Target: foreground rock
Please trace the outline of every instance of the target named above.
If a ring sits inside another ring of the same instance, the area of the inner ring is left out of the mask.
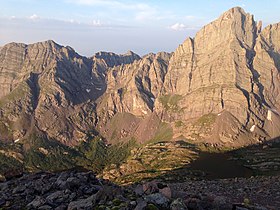
[[[197,210],[210,209],[223,209],[256,210],[275,209],[280,205],[279,182],[279,177],[230,180],[208,181],[193,181],[177,184],[168,184],[157,181],[148,182],[143,184],[137,184],[130,186],[118,186],[107,181],[98,179],[92,172],[82,172],[73,170],[54,174],[50,173],[41,173],[26,175],[0,184],[0,208],[7,209],[66,209],[70,210],[79,209],[135,209],[139,210],[148,209],[170,209],[174,210],[189,209]],[[267,207],[259,206],[258,203]]]

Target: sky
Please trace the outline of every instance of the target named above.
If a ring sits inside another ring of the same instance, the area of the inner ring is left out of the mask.
[[[124,53],[131,50],[141,55],[144,55],[151,52],[156,53],[162,51],[173,52],[188,36],[193,37],[202,26],[218,18],[222,13],[235,6],[242,6],[246,12],[254,14],[255,20],[262,20],[264,25],[280,22],[280,0],[186,0],[145,0],[141,1],[125,0],[0,0],[0,47],[10,42],[20,42],[28,44],[48,40],[53,40],[58,43],[65,46],[69,45],[73,48],[80,54],[86,56],[91,56],[95,53],[101,51],[106,51],[118,53]]]

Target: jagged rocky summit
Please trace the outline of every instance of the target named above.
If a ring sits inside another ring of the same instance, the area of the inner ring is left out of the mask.
[[[162,104],[158,102],[157,112],[162,114],[164,119],[171,122],[178,120],[186,122],[194,119],[194,123],[188,124],[182,133],[189,133],[190,137],[194,136],[193,140],[201,137],[202,141],[215,142],[221,142],[225,144],[246,144],[273,138],[279,136],[279,101],[277,104],[278,91],[276,87],[276,74],[279,75],[279,69],[277,65],[277,53],[271,53],[277,50],[277,45],[276,37],[278,33],[275,26],[269,26],[261,32],[261,23],[256,23],[251,15],[240,8],[233,8],[225,13],[216,20],[202,28],[193,39],[189,38],[177,49],[170,61],[164,85],[164,93],[173,95],[177,94],[180,98],[176,108],[177,113],[162,109]]]
[[[194,38],[188,38],[172,53],[149,54],[141,57],[132,52],[121,55],[112,53],[100,52],[89,58],[78,55],[71,47],[64,47],[50,41],[27,45],[16,43],[7,44],[0,49],[0,141],[22,143],[28,149],[30,135],[36,133],[70,146],[75,146],[86,140],[91,135],[101,135],[109,145],[134,139],[138,143],[179,139],[216,146],[238,147],[272,139],[280,135],[280,40],[280,29],[279,24],[270,25],[263,29],[261,22],[257,23],[251,15],[245,12],[242,8],[236,7],[226,12],[216,20],[202,28]]]

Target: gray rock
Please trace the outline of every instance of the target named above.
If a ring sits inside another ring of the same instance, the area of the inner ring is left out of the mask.
[[[81,180],[77,179],[79,178],[73,177],[69,177],[66,181],[68,184],[70,188],[78,187],[81,183]]]
[[[69,210],[82,209],[92,209],[94,206],[96,202],[96,195],[93,195],[85,199],[81,199],[76,201],[73,201],[69,204],[67,209]]]
[[[40,207],[39,206],[38,210],[47,210],[54,209],[52,207],[48,205],[45,205]]]
[[[43,198],[39,196],[37,196],[34,200],[27,205],[27,208],[38,208],[46,203],[46,200]]]
[[[203,210],[204,210],[201,205],[201,200],[200,200],[197,198],[191,198],[186,201],[187,207],[188,209]]]
[[[255,207],[254,206],[254,210],[269,210],[267,208],[259,206]]]
[[[237,207],[234,209],[239,210],[250,210],[248,208],[242,207]]]
[[[215,196],[213,203],[213,207],[220,210],[227,210],[232,208],[232,204],[231,203],[228,199],[228,198],[221,196],[217,196],[216,198]]]
[[[3,182],[5,183],[0,183],[0,191],[3,191],[9,188],[8,182]]]
[[[162,207],[167,207],[169,202],[169,199],[165,197],[165,196],[160,193],[155,193],[153,194],[148,195],[144,198],[148,203],[152,203],[158,205]]]
[[[70,200],[74,200],[75,197],[76,199],[76,193],[74,192],[70,194],[69,198]]]
[[[143,186],[141,185],[137,185],[134,190],[135,194],[138,195],[143,195],[144,193]]]
[[[56,192],[55,192],[49,195],[46,199],[46,201],[50,204],[57,203],[61,203],[68,198],[68,195],[63,193],[65,192],[63,191],[58,191]]]
[[[187,206],[186,206],[181,198],[179,198],[175,200],[171,203],[170,208],[172,210],[187,210]]]
[[[135,201],[131,201],[130,204],[132,206],[136,206],[137,204],[137,202]]]
[[[61,205],[57,207],[56,206],[55,210],[66,210],[67,208],[67,206],[65,205]]]
[[[161,189],[159,189],[159,193],[160,193],[166,197],[166,198],[171,199],[172,195],[172,193],[170,187],[166,186],[168,187],[165,187]]]
[[[83,193],[87,195],[91,195],[97,193],[98,191],[99,190],[93,187],[85,186],[83,186],[82,191]]]
[[[14,187],[13,194],[20,193],[24,192],[26,190],[26,186],[24,185],[18,185],[15,189]]]
[[[146,205],[147,207],[147,202],[145,201],[141,198],[142,199],[137,199],[137,205],[134,210],[141,210],[145,209]]]
[[[0,206],[4,205],[6,202],[4,199],[0,198]]]

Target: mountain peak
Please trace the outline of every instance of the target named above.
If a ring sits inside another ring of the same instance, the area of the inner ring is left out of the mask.
[[[133,58],[134,59],[139,60],[140,58],[140,56],[132,51],[130,50],[128,51],[124,54],[120,55],[120,56]]]
[[[42,48],[43,46],[43,48],[58,49],[62,48],[63,47],[55,42],[56,41],[51,40],[48,40],[44,41],[33,43],[29,45],[28,45],[24,43],[12,42],[5,45],[1,47],[0,48],[4,48],[17,47],[24,48],[28,46],[38,47]]]
[[[225,12],[220,16],[223,18],[227,18],[225,17],[229,18],[227,19],[239,17],[241,15],[245,15],[246,17],[246,13],[247,14],[243,8],[239,7],[234,7]]]
[[[135,55],[135,53],[133,51],[129,50],[124,54],[122,55],[127,55],[127,56],[131,55]]]
[[[55,42],[56,41],[50,40],[45,40],[47,41],[38,42],[33,45],[41,45],[46,48],[48,48],[59,49],[63,47],[63,46],[60,45]]]
[[[2,49],[6,48],[15,47],[22,47],[23,48],[27,46],[27,45],[23,43],[11,42],[12,43],[8,43],[1,47]]]
[[[245,19],[249,18],[252,19],[253,19],[253,15],[249,14],[251,13],[246,13],[244,9],[240,7],[234,7],[230,9],[222,14],[218,20],[224,21],[227,20],[238,21],[239,23],[240,19],[242,23]]]
[[[234,7],[228,10],[227,12],[230,12],[234,14],[238,13],[245,14],[246,14],[245,10],[241,7],[237,6],[238,7]]]

